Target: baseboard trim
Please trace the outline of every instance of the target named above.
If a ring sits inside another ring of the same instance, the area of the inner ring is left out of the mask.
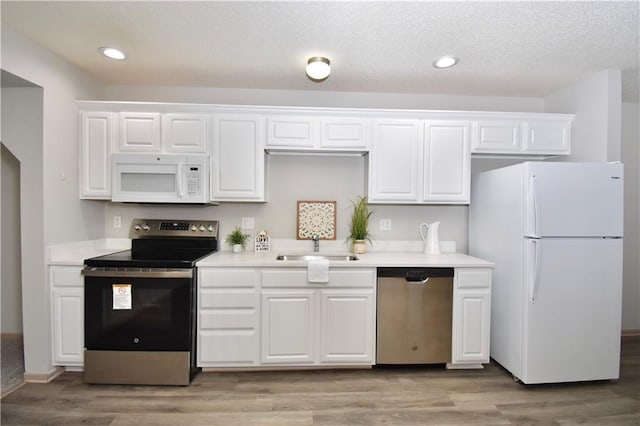
[[[65,371],[64,367],[54,367],[54,369],[48,373],[43,374],[39,374],[25,373],[23,377],[26,383],[49,383]]]
[[[636,337],[640,336],[640,329],[631,329],[629,330],[623,330],[622,333],[622,337]]]

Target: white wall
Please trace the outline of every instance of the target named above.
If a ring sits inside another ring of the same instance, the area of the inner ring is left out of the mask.
[[[620,131],[621,120],[620,116],[621,94],[621,85],[620,70],[604,70],[587,76],[568,87],[544,98],[544,111],[555,113],[572,113],[576,115],[572,125],[572,133],[571,156],[562,158],[562,161],[596,162],[613,161],[620,161],[621,144]]]
[[[21,227],[20,236],[22,267],[21,275],[22,285],[24,347],[25,355],[25,372],[47,373],[50,369],[49,308],[45,282],[46,274],[44,260],[45,246],[43,224],[44,199],[43,188],[43,164],[44,160],[42,148],[43,130],[42,88],[2,88],[1,134],[2,142],[20,162],[20,197]]]
[[[23,329],[22,324],[21,269],[20,220],[20,162],[2,143],[1,155],[1,227],[1,333],[22,333]]]
[[[378,93],[348,92],[272,90],[240,89],[227,89],[207,87],[170,87],[148,86],[106,86],[106,99],[114,101],[146,101],[191,103],[289,106],[320,107],[333,107],[413,109],[503,111],[543,112],[544,100],[540,98],[526,97],[457,96],[445,95]]]
[[[26,376],[40,376],[50,374],[51,368],[49,297],[45,266],[45,247],[53,244],[104,237],[104,204],[79,201],[78,120],[76,99],[103,98],[103,87],[73,66],[15,32],[2,24],[2,69],[38,86],[43,89],[2,89],[2,140],[20,160],[23,168],[22,183],[22,226],[23,270],[22,277],[23,299],[23,317]],[[24,135],[30,128],[39,129],[40,135],[32,142],[24,143]],[[39,91],[38,100],[23,96],[24,90]],[[9,139],[10,125],[15,125],[15,135]],[[20,107],[25,107],[25,113],[16,113]]]
[[[623,276],[624,280],[623,295],[623,312],[622,325],[624,330],[640,330],[640,109],[638,103],[622,103],[622,155],[625,171],[625,190],[624,245]]]

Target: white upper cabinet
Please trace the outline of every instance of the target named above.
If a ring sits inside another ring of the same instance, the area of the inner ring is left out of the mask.
[[[325,149],[351,149],[364,151],[368,150],[367,120],[360,118],[335,117],[333,118],[320,118],[320,125],[321,134],[320,141],[320,148]]]
[[[302,148],[313,148],[314,144],[314,134],[316,131],[317,122],[313,117],[300,115],[284,115],[280,116],[269,116],[267,119],[267,148],[287,148],[291,149]]]
[[[503,153],[510,154],[519,152],[521,148],[522,122],[515,120],[494,120],[490,121],[477,121],[473,123],[473,153]]]
[[[256,115],[230,114],[216,114],[213,120],[211,189],[211,200],[216,201],[265,201],[265,117]]]
[[[119,116],[119,133],[118,146],[120,152],[160,152],[160,113],[125,112],[121,112]]]
[[[353,151],[364,152],[368,150],[368,144],[366,119],[359,117],[345,117],[339,116],[335,117],[300,115],[269,115],[267,119],[267,142],[266,149],[274,151]]]
[[[166,113],[162,115],[162,139],[161,143],[163,151],[170,153],[206,153],[207,114]]]
[[[81,198],[90,199],[109,199],[111,195],[111,183],[110,158],[115,139],[115,114],[110,112],[89,112],[80,113],[80,131],[81,135],[80,150],[80,172]]]
[[[441,121],[426,121],[424,125],[424,141],[423,160],[424,164],[423,189],[423,201],[437,203],[468,203],[470,198],[470,123],[466,121],[439,120]]]
[[[523,150],[525,153],[566,155],[570,154],[570,145],[571,123],[566,120],[561,120],[548,119],[544,120],[531,120],[523,124],[524,129]]]
[[[418,184],[420,180],[420,154],[421,150],[420,143],[419,120],[413,120],[388,119],[389,120],[374,120],[373,125],[373,135],[372,146],[369,158],[369,185],[368,198],[370,202],[390,202],[409,203],[418,201]]]
[[[373,142],[370,154],[368,200],[373,203],[422,204],[469,203],[470,164],[470,122],[454,120],[427,120],[423,122],[416,120],[375,120],[373,127]]]
[[[492,154],[518,156],[570,155],[571,126],[573,115],[561,114],[521,114],[515,115],[508,113],[492,113],[495,119],[482,119],[473,121],[472,134],[472,146],[471,153],[476,154]]]

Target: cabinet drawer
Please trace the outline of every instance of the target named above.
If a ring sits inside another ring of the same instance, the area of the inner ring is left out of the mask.
[[[60,266],[58,267],[51,267],[51,283],[55,286],[78,286],[82,287],[84,283],[84,280],[81,274],[82,267],[70,267]]]
[[[375,269],[351,269],[329,270],[329,283],[308,283],[307,278],[307,272],[306,268],[286,268],[288,269],[266,270],[262,272],[262,286],[265,287],[354,287],[362,287],[373,288],[375,281]]]
[[[199,325],[200,329],[249,329],[256,328],[257,324],[256,309],[225,309],[223,310],[201,310],[199,320]]]
[[[218,287],[255,287],[258,281],[259,275],[254,269],[237,269],[213,268],[207,269],[202,267],[199,271],[199,286],[203,288]]]
[[[199,292],[199,305],[201,309],[214,308],[222,308],[226,309],[237,308],[252,308],[256,306],[257,302],[257,292],[253,289],[204,289]]]
[[[231,331],[224,330],[220,331],[204,331],[199,334],[199,365],[204,366],[207,364],[222,363],[227,364],[244,364],[255,363],[257,356],[257,338],[255,330],[235,330]]]
[[[460,268],[455,270],[455,274],[456,288],[460,289],[465,288],[490,288],[491,280],[491,268]]]

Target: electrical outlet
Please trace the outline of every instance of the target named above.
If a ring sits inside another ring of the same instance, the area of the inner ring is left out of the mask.
[[[391,219],[380,219],[380,226],[379,224],[380,231],[390,231],[392,226],[392,222]]]
[[[255,221],[253,217],[243,217],[242,220],[241,228],[244,229],[254,229],[255,227]]]
[[[122,216],[118,215],[115,215],[113,218],[113,227],[116,228],[121,228],[122,226]]]

